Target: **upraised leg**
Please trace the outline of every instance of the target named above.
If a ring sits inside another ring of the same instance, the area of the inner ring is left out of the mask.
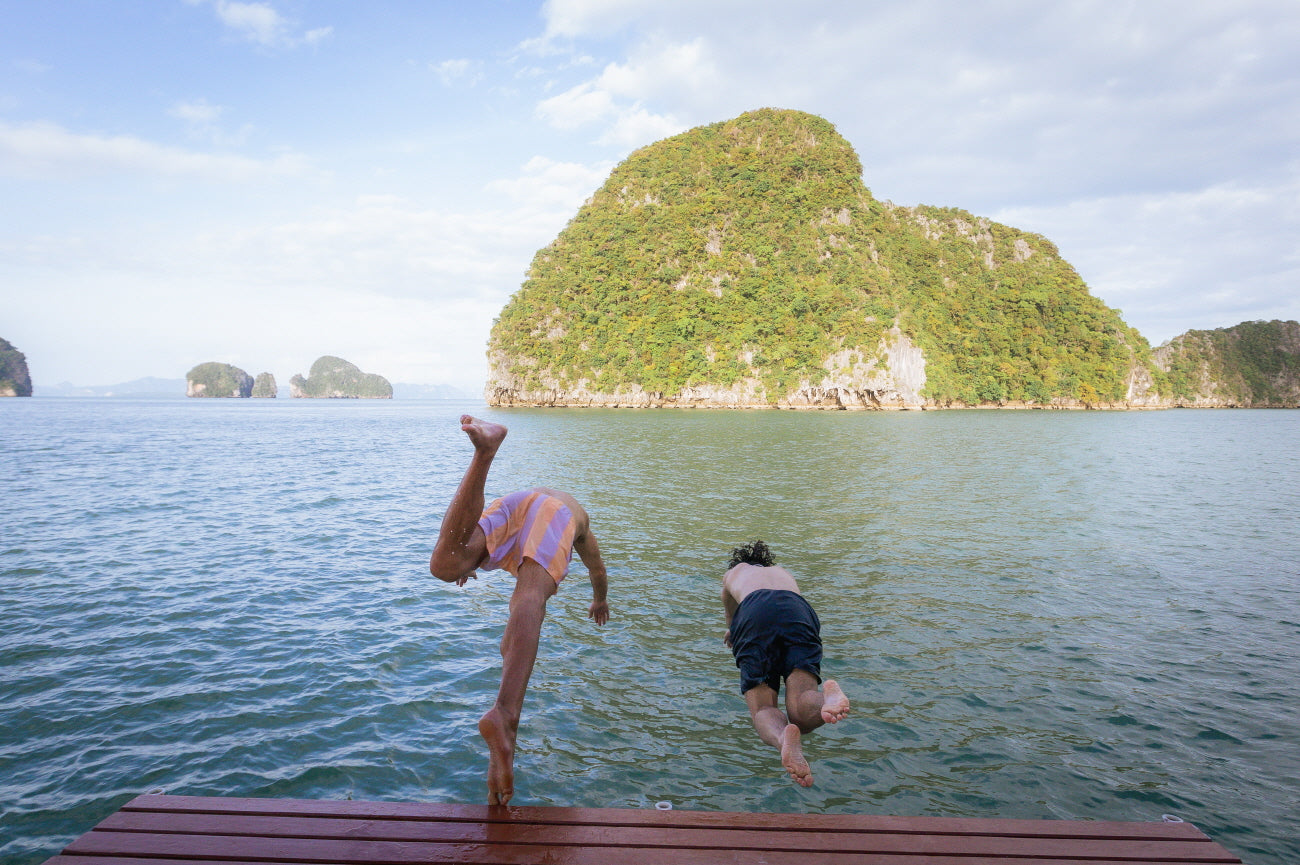
[[[836,723],[849,714],[850,708],[848,698],[834,680],[826,680],[819,691],[816,677],[802,669],[795,669],[787,679],[786,709],[791,722],[797,724],[803,734],[809,733],[826,723]]]
[[[827,723],[836,723],[848,715],[850,711],[850,702],[836,681],[827,679],[823,684],[823,704],[821,708],[822,719]]]
[[[475,447],[474,453],[458,488],[447,508],[429,564],[431,574],[445,581],[463,585],[474,572],[486,553],[486,541],[478,524],[484,505],[484,489],[491,464],[507,433],[507,427],[478,419],[468,415],[462,415],[461,427]]]
[[[488,801],[490,805],[506,805],[513,794],[513,760],[520,717],[528,682],[535,663],[547,601],[556,591],[555,581],[543,567],[530,559],[524,559],[510,603],[510,614],[501,646],[503,665],[501,682],[496,702],[479,720],[479,730],[489,748]]]

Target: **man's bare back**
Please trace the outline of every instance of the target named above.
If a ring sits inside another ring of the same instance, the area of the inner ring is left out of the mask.
[[[769,566],[765,567],[746,563],[740,563],[731,568],[724,576],[723,583],[725,589],[737,605],[751,592],[761,589],[786,590],[799,593],[799,588],[793,576],[785,569],[779,566]]]

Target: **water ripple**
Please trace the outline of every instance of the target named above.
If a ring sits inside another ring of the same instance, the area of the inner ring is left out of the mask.
[[[1147,820],[1177,812],[1255,865],[1278,865],[1300,858],[1294,832],[1300,613],[1300,466],[1295,449],[1300,413],[1279,412],[798,414],[783,412],[493,412],[513,429],[489,480],[489,496],[537,483],[566,487],[588,504],[611,570],[611,623],[599,629],[585,619],[589,593],[579,566],[552,600],[520,736],[518,803],[742,810]],[[496,691],[510,578],[490,574],[460,590],[427,577],[427,553],[468,454],[452,405],[28,399],[0,405],[0,444],[13,471],[0,481],[0,520],[11,529],[0,543],[0,860],[36,864],[139,792],[482,802],[485,759],[475,722]],[[825,622],[826,668],[854,698],[854,715],[807,738],[817,785],[795,788],[749,726],[723,630],[717,584],[730,546],[762,536],[796,575]]]

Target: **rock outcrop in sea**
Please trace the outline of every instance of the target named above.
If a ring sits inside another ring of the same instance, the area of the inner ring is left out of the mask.
[[[277,386],[275,378],[273,374],[269,372],[262,372],[256,376],[251,393],[251,397],[256,398],[276,398],[278,394]]]
[[[1095,296],[1049,240],[958,209],[899,206],[875,199],[864,185],[858,156],[828,121],[802,112],[765,109],[684,133],[633,152],[609,177],[551,244],[536,254],[523,284],[503,309],[490,334],[486,399],[492,405],[757,407],[880,409],[980,406],[1072,408],[1160,406],[1162,378],[1147,341]]]
[[[20,351],[7,340],[0,337],[0,397],[30,397],[32,393],[32,384],[24,353]]]
[[[314,362],[306,378],[299,374],[292,377],[290,381],[291,394],[293,398],[348,398],[391,399],[393,392],[391,383],[379,374],[365,373],[352,363],[334,356],[322,356]]]
[[[230,364],[218,362],[207,362],[195,366],[186,375],[187,388],[186,395],[190,397],[213,398],[246,398],[251,395],[254,384],[254,378],[241,369]]]

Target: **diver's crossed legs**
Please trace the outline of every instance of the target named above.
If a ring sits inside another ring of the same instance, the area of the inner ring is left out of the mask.
[[[847,697],[835,681],[827,679],[818,690],[816,677],[804,670],[795,669],[787,679],[786,712],[777,707],[777,692],[765,684],[756,685],[744,694],[754,727],[761,740],[780,751],[783,766],[796,783],[805,788],[813,785],[811,769],[802,751],[802,734],[811,732],[826,723],[836,723],[849,713],[850,707]]]

